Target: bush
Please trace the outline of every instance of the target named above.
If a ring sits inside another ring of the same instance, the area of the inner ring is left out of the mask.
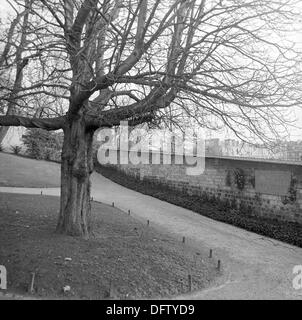
[[[12,149],[13,153],[17,155],[20,154],[20,153],[22,149],[20,146],[16,145],[17,146],[11,146],[11,151]]]
[[[60,156],[62,148],[63,140],[63,134],[59,133],[51,132],[41,129],[30,129],[22,136],[22,140],[27,149],[26,152],[30,157],[40,160],[47,160],[60,161]]]
[[[235,183],[237,187],[239,190],[243,190],[245,186],[246,181],[245,177],[245,173],[243,169],[239,168],[238,167],[235,171],[234,169],[234,177]]]
[[[4,150],[4,148],[2,144],[0,142],[0,152],[3,152]]]

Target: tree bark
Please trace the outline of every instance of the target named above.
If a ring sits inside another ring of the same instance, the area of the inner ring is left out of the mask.
[[[90,183],[90,176],[93,170],[93,157],[92,144],[94,131],[87,128],[83,117],[79,116],[77,120],[73,120],[64,127],[64,140],[62,152],[61,177],[61,195],[60,212],[57,227],[57,232],[73,236],[81,236],[87,238],[91,227]]]

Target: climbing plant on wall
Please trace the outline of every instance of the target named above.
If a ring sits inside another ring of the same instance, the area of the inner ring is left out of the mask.
[[[230,186],[234,185],[237,189],[242,190],[243,190],[246,184],[246,176],[244,170],[240,168],[237,168],[233,170],[228,170],[226,176],[226,182],[225,180],[226,186]]]
[[[245,173],[243,169],[239,168],[238,168],[234,170],[234,181],[236,185],[236,186],[239,190],[243,190],[245,186],[246,180]]]

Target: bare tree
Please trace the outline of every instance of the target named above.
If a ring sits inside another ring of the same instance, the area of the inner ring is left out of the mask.
[[[26,41],[27,35],[27,30],[29,15],[30,3],[28,0],[26,3],[26,9],[19,13],[17,12],[15,19],[11,23],[5,40],[5,44],[4,49],[0,57],[0,65],[1,73],[4,72],[5,68],[9,67],[9,63],[12,45],[15,47],[14,57],[15,71],[15,78],[11,90],[8,91],[7,102],[6,115],[11,115],[15,113],[15,109],[16,97],[21,88],[23,77],[23,70],[28,63],[28,59],[22,59],[22,55]],[[20,33],[20,41],[18,45],[14,45],[14,35],[17,33],[15,32],[20,22],[22,26],[22,30]],[[0,127],[0,143],[2,142],[9,128],[10,127]]]
[[[38,72],[23,86],[18,95],[31,97],[39,95],[54,96],[61,104],[63,115],[48,108],[43,117],[11,115],[0,116],[0,125],[5,126],[39,127],[49,130],[63,129],[64,133],[61,172],[61,206],[57,228],[60,233],[88,236],[90,227],[90,176],[93,170],[92,147],[93,134],[98,128],[118,126],[121,121],[128,120],[132,126],[169,114],[170,120],[187,117],[195,119],[202,126],[212,127],[211,120],[222,123],[243,138],[247,131],[264,138],[264,123],[273,131],[284,122],[283,110],[300,104],[301,98],[298,84],[301,79],[300,58],[298,50],[286,36],[295,26],[299,12],[298,1],[292,0],[170,0],[166,1],[154,0],[66,0],[34,1],[30,9],[31,26],[36,32],[31,34],[31,44],[27,51],[34,53],[39,47],[43,52],[35,62]],[[21,1],[14,1],[24,10],[29,5]],[[27,104],[23,110],[30,110],[31,106]]]
[[[17,1],[15,5],[11,2],[9,2],[15,14],[14,19],[9,23],[8,27],[0,41],[3,48],[0,58],[0,96],[2,113],[9,115],[20,115],[32,117],[39,117],[47,115],[63,115],[62,98],[68,100],[68,96],[63,95],[68,91],[69,86],[64,86],[62,76],[62,72],[57,71],[58,67],[63,65],[61,60],[56,57],[55,49],[51,42],[44,38],[45,32],[39,33],[43,28],[39,20],[35,19],[33,8],[34,0],[26,0],[21,3]],[[0,129],[0,143],[4,139],[9,127],[3,125]],[[48,68],[49,59],[57,68]],[[58,105],[55,104],[60,100]]]

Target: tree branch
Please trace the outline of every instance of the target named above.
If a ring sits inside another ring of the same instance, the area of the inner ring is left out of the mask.
[[[6,116],[0,116],[0,125],[3,126],[22,126],[28,128],[39,128],[47,130],[58,130],[63,128],[65,123],[65,116],[58,117],[54,118],[30,118],[19,116],[12,115],[8,115]]]

